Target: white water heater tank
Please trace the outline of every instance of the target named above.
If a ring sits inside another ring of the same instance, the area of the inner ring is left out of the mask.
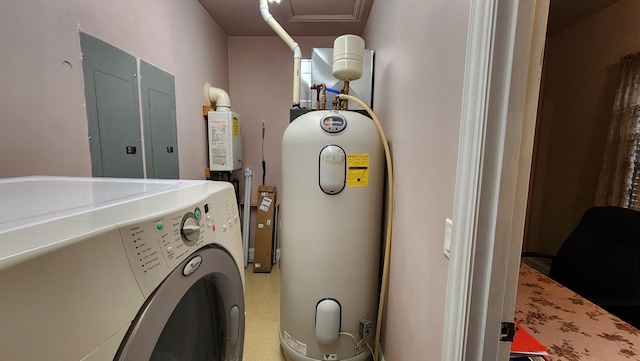
[[[372,346],[375,334],[380,274],[380,256],[383,224],[384,150],[373,121],[360,113],[347,111],[313,111],[298,117],[286,129],[282,142],[282,180],[280,209],[281,283],[280,340],[287,361],[337,360],[362,361],[372,358],[365,343],[356,343],[346,332],[360,340],[364,337]]]

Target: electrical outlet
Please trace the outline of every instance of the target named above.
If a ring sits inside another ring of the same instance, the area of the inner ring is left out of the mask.
[[[450,257],[450,253],[452,234],[452,220],[448,218],[446,220],[445,226],[444,245],[443,252],[446,258],[449,259]]]
[[[371,336],[372,330],[372,321],[371,321],[367,319],[361,319],[359,322],[359,336],[361,339],[365,339]]]

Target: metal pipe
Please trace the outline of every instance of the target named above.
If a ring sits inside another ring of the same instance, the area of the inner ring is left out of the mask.
[[[243,212],[242,227],[242,240],[243,244],[244,266],[245,270],[248,266],[249,244],[250,223],[250,219],[251,211],[250,213],[251,201],[251,185],[252,181],[253,169],[251,168],[245,168],[245,183]]]
[[[348,95],[349,93],[349,85],[350,85],[348,80],[345,80],[344,83],[343,87],[342,94]],[[341,110],[348,110],[348,102],[349,102],[347,98],[339,98],[342,100],[341,105]]]
[[[326,94],[327,88],[325,83],[321,83],[317,84],[312,84],[311,89],[318,91],[321,95],[321,97],[317,98],[316,109],[317,110],[325,110],[326,108]]]

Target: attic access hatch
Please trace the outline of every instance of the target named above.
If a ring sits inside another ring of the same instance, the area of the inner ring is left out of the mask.
[[[369,15],[373,0],[327,0],[319,1],[297,0],[281,0],[280,4],[270,4],[269,11],[277,21],[291,36],[339,36],[345,34],[362,34]],[[239,1],[235,0],[197,0],[228,36],[274,36],[274,32],[263,20],[259,11],[256,11],[258,0]]]
[[[316,22],[339,21],[349,21],[356,22],[365,21],[368,16],[368,12],[371,6],[372,0],[324,0],[320,2],[299,0],[282,0],[281,5],[286,15],[286,21],[293,22]]]

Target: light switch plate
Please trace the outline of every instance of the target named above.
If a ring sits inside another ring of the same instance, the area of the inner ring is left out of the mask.
[[[444,245],[443,252],[446,258],[449,259],[450,257],[451,240],[452,236],[452,220],[448,218],[446,218],[445,228],[444,241]]]

